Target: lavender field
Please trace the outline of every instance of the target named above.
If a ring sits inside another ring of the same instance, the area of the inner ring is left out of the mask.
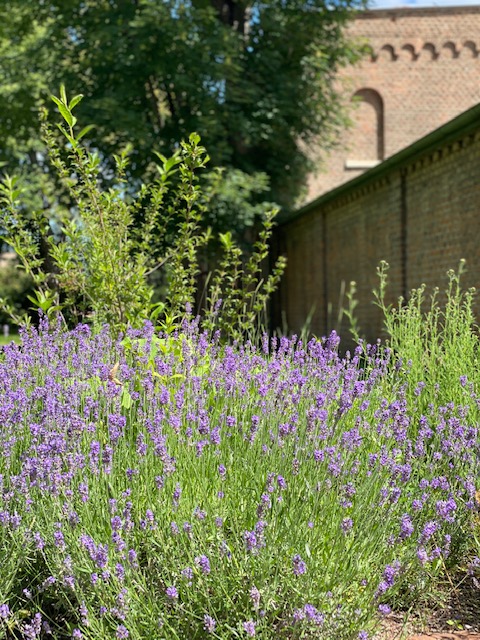
[[[476,564],[479,395],[466,374],[457,376],[454,391],[418,378],[415,365],[379,346],[360,346],[350,355],[339,357],[337,335],[304,344],[294,338],[267,339],[257,348],[251,345],[226,346],[208,337],[190,320],[176,333],[160,336],[150,323],[114,340],[107,328],[95,335],[86,324],[66,333],[43,324],[23,334],[23,343],[4,346],[0,364],[0,433],[3,454],[0,458],[0,637],[6,638],[175,639],[217,638],[370,639],[380,616],[427,602],[430,590],[447,571]]]

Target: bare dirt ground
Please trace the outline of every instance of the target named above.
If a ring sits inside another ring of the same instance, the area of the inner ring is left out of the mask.
[[[480,640],[480,587],[469,577],[465,577],[454,590],[447,601],[431,605],[420,614],[413,616],[400,613],[392,613],[383,620],[379,632],[375,635],[374,640]]]

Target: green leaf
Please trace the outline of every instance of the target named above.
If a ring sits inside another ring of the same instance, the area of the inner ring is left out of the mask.
[[[66,106],[67,104],[67,98],[66,94],[65,85],[62,83],[60,86],[60,95],[61,99]]]
[[[79,94],[73,97],[68,106],[70,110],[72,110],[80,103],[84,96],[83,94]]]
[[[131,408],[133,402],[132,398],[130,394],[126,388],[123,388],[122,394],[121,403],[122,408],[128,409]]]
[[[90,124],[86,126],[76,135],[76,140],[79,141],[88,133],[93,129],[95,128],[95,125],[91,124]]]
[[[51,96],[52,101],[56,104],[62,116],[67,123],[70,127],[73,127],[73,117],[67,106],[60,100],[54,96]]]

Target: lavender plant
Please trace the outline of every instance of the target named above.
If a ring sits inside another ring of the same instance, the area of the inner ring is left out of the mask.
[[[261,345],[222,346],[198,328],[198,322],[184,320],[181,331],[157,337],[151,322],[115,339],[106,327],[96,334],[84,324],[67,333],[43,321],[39,330],[23,331],[23,344],[5,346],[0,369],[1,455],[0,462],[0,544],[5,561],[0,566],[0,628],[6,636],[107,639],[260,638],[369,638],[379,615],[419,600],[439,574],[462,559],[462,540],[470,537],[477,510],[475,496],[478,461],[478,396],[469,385],[458,386],[456,403],[424,405],[422,386],[411,398],[408,393],[412,373],[377,346],[360,347],[351,356],[339,357],[337,335],[304,344],[295,338],[263,339]],[[175,340],[175,348],[151,350],[157,340]]]

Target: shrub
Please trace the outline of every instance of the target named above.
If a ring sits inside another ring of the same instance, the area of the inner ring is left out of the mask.
[[[170,159],[158,154],[158,177],[134,194],[125,177],[131,149],[125,149],[115,157],[116,172],[104,187],[105,174],[98,155],[82,143],[91,127],[78,130],[74,110],[82,98],[80,94],[69,101],[62,86],[60,97],[52,97],[64,121],[58,128],[67,144],[66,149],[60,148],[44,112],[42,117],[44,137],[52,163],[70,206],[66,209],[59,201],[55,210],[25,210],[20,201],[21,191],[18,179],[6,176],[0,189],[3,206],[1,222],[6,232],[5,241],[15,249],[22,267],[32,280],[35,288],[34,305],[50,315],[60,312],[68,327],[88,320],[98,327],[107,322],[116,332],[127,326],[141,326],[145,318],[180,318],[187,307],[195,304],[197,295],[199,250],[209,241],[210,232],[200,230],[206,199],[198,185],[198,172],[205,167],[208,157],[196,133],[181,144],[178,152]],[[238,337],[264,319],[261,314],[284,269],[285,262],[282,258],[264,282],[261,264],[266,257],[275,211],[271,211],[267,216],[252,255],[245,265],[229,234],[227,253],[237,256],[230,266],[224,260],[218,273],[213,276],[215,293],[208,296],[204,314],[210,327],[220,326],[226,337]],[[153,301],[154,288],[148,276],[161,269],[165,271],[166,293],[164,301]],[[221,301],[225,299],[225,314]]]

